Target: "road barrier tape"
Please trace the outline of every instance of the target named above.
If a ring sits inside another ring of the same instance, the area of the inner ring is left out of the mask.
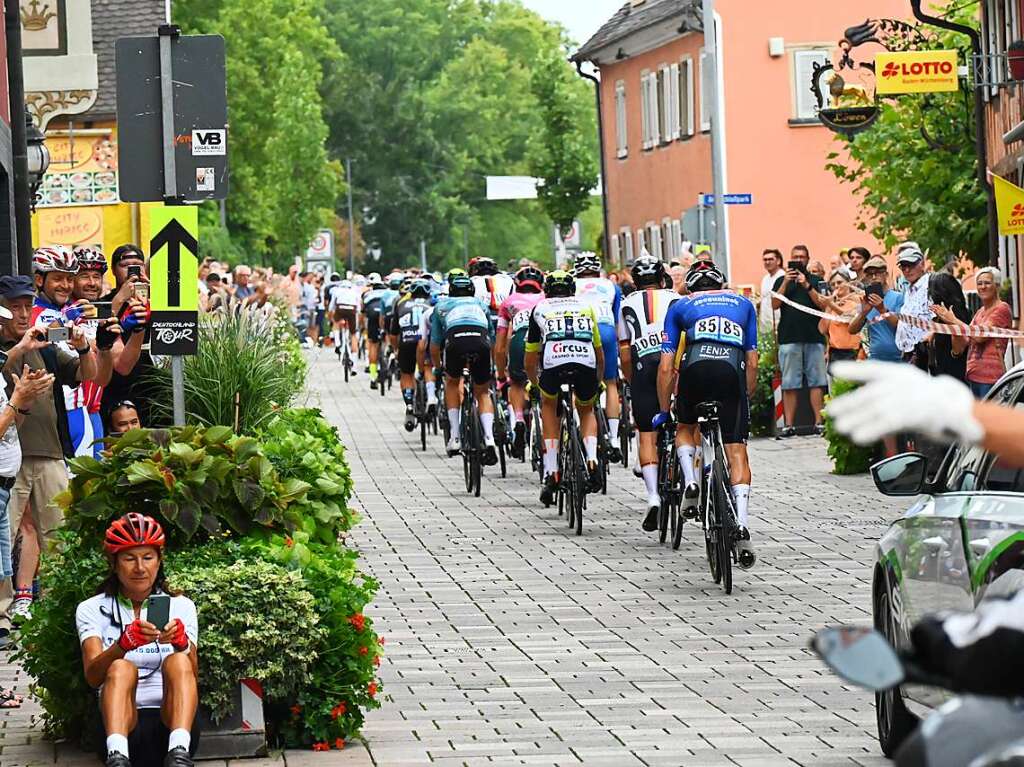
[[[972,338],[991,338],[1024,339],[1024,331],[985,325],[976,325],[964,326],[939,323],[900,313],[886,312],[871,320],[866,324],[875,324],[894,316],[900,321],[932,333]],[[832,314],[804,306],[793,301],[781,294],[773,291],[771,295],[786,304],[804,313],[834,322],[848,324],[857,317]]]

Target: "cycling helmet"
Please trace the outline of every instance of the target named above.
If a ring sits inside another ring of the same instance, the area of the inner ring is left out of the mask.
[[[535,292],[543,292],[544,276],[543,272],[537,268],[532,266],[526,266],[518,271],[514,277],[518,292],[529,292],[522,289],[527,286],[533,286]]]
[[[573,264],[573,273],[576,276],[593,275],[599,275],[601,270],[601,262],[599,257],[593,252],[582,252],[575,257]]]
[[[353,279],[354,285],[358,287],[365,287],[368,283],[367,279],[360,275],[356,275]]]
[[[405,277],[402,273],[394,273],[389,276],[387,282],[388,287],[393,290],[398,290],[402,285],[402,283]]]
[[[466,273],[449,275],[449,297],[471,297],[475,295],[475,287],[470,277]]]
[[[77,258],[79,270],[99,271],[102,275],[107,272],[108,266],[106,258],[102,252],[98,249],[86,246],[82,246],[75,248],[72,252],[74,257]]]
[[[496,263],[491,259],[487,257],[477,257],[470,260],[468,264],[469,276],[486,276],[499,274],[499,270]]]
[[[693,264],[687,273],[685,280],[687,289],[692,292],[721,289],[726,282],[726,278],[712,261],[702,260]]]
[[[160,524],[152,517],[133,512],[125,515],[114,521],[106,531],[104,543],[104,548],[107,553],[114,554],[124,550],[139,546],[153,546],[162,550],[165,544],[165,534]]]
[[[45,274],[55,272],[77,274],[79,267],[78,259],[70,249],[62,245],[37,248],[33,255],[33,272]]]
[[[416,278],[408,274],[402,281],[400,287],[400,292],[405,294],[409,292],[412,285],[416,280]]]
[[[565,297],[574,296],[576,292],[576,285],[574,276],[566,271],[558,270],[548,274],[544,282],[544,292],[547,297]]]
[[[453,268],[446,274],[445,280],[449,282],[455,277],[462,276],[468,276],[466,270],[459,268]]]
[[[376,272],[371,272],[367,277],[368,282],[372,284],[381,283],[383,282],[382,278],[380,274]]]
[[[430,298],[432,294],[432,288],[430,283],[424,279],[418,279],[411,283],[409,292],[414,297]]]
[[[659,287],[664,283],[665,273],[666,275],[664,264],[660,261],[648,255],[640,258],[635,261],[631,270],[631,274],[633,281],[637,287],[643,287],[650,286]]]

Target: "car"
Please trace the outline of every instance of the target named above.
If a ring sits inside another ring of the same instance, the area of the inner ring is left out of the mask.
[[[977,446],[957,445],[930,457],[918,452],[902,454],[875,464],[871,470],[875,485],[883,495],[915,498],[911,506],[889,527],[877,544],[872,589],[874,625],[897,648],[910,649],[910,628],[925,615],[945,610],[972,610],[983,598],[1011,594],[1024,587],[1024,470],[1007,465],[997,456]],[[948,695],[934,688],[905,685],[876,695],[876,718],[879,744],[885,756],[891,756],[916,725],[920,716],[942,704]],[[1024,362],[1004,375],[986,399],[1012,407],[1024,408]]]

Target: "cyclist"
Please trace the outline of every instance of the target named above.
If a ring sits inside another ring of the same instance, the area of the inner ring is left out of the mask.
[[[388,291],[379,273],[372,273],[368,276],[369,288],[361,297],[361,313],[365,319],[365,323],[367,338],[367,350],[369,365],[370,385],[372,389],[377,389],[377,369],[380,351],[382,308],[384,298]]]
[[[400,381],[403,399],[406,409],[404,427],[409,433],[416,428],[416,417],[414,413],[415,375],[417,364],[417,349],[420,338],[421,317],[430,307],[431,288],[427,281],[418,279],[411,282],[408,293],[401,298],[396,306],[392,319],[390,334],[397,339],[397,356],[400,373]]]
[[[540,499],[546,506],[552,504],[558,481],[559,420],[558,399],[562,384],[572,384],[574,390],[592,489],[599,487],[600,479],[597,470],[597,424],[593,409],[600,392],[599,381],[604,362],[601,338],[596,314],[591,304],[577,297],[577,288],[574,276],[561,270],[548,274],[544,283],[545,298],[532,310],[527,336],[525,366],[532,384],[539,388],[542,396],[542,432],[544,440],[543,462],[545,477]]]
[[[499,309],[502,304],[514,290],[514,282],[507,274],[501,273],[497,265],[492,259],[485,257],[477,257],[470,260],[468,264],[468,272],[473,281],[476,297],[486,305],[491,324],[490,330],[492,341],[495,337]]]
[[[352,280],[340,279],[340,275],[334,274],[332,278],[332,283],[326,288],[326,292],[329,297],[328,304],[328,314],[332,319],[333,325],[332,336],[336,355],[341,358],[342,331],[347,328],[349,336],[350,353],[353,360],[357,357],[358,351],[357,322],[357,310],[360,302],[361,290]]]
[[[427,412],[428,418],[433,418],[437,406],[435,364],[439,364],[441,360],[434,360],[431,353],[430,342],[430,336],[433,315],[437,302],[445,297],[447,286],[442,286],[439,290],[436,284],[431,284],[431,295],[428,307],[422,313],[420,317],[419,338],[417,349],[417,360],[425,381],[427,400]]]
[[[661,501],[658,488],[658,449],[656,435],[652,420],[659,411],[658,388],[658,374],[664,337],[665,319],[669,310],[681,297],[676,292],[663,288],[666,272],[662,262],[646,254],[635,261],[630,273],[637,289],[623,300],[618,322],[618,333],[622,374],[631,387],[634,419],[639,435],[639,460],[648,498],[648,512],[643,524],[644,531],[657,530]]]
[[[685,351],[679,371],[676,396],[677,432],[677,452],[687,485],[686,501],[697,498],[698,490],[693,463],[696,451],[693,426],[697,423],[696,408],[700,403],[714,401],[721,403],[721,427],[730,469],[730,481],[739,527],[737,545],[740,565],[745,569],[752,567],[756,559],[748,529],[748,510],[751,476],[746,444],[749,433],[749,399],[756,387],[757,367],[757,313],[752,302],[725,287],[725,277],[712,261],[698,261],[687,271],[686,286],[691,295],[676,303],[667,313],[658,380],[660,411],[653,421],[656,428],[666,421],[677,369],[677,352],[684,343]]]
[[[526,401],[526,385],[528,381],[525,366],[525,355],[526,337],[532,310],[544,297],[543,288],[544,274],[534,266],[526,266],[518,271],[515,276],[516,291],[503,301],[499,309],[494,359],[500,388],[506,384],[509,389],[514,437],[511,454],[517,459],[523,457],[525,448],[525,426],[524,413]]]
[[[610,463],[618,463],[622,459],[620,449],[609,438],[618,433],[621,408],[618,386],[619,367],[616,325],[622,298],[621,290],[618,285],[606,278],[601,277],[601,261],[595,253],[583,252],[575,257],[573,273],[576,279],[577,296],[593,306],[597,318],[604,356],[603,378],[606,389],[606,410],[609,434],[608,455]]]
[[[454,269],[448,274],[449,296],[438,303],[432,315],[430,339],[432,360],[442,360],[441,351],[444,346],[445,399],[452,434],[447,447],[449,456],[457,455],[461,451],[460,428],[461,381],[464,368],[469,367],[485,442],[485,449],[481,460],[484,465],[492,466],[499,462],[493,433],[494,419],[494,407],[489,388],[492,377],[489,332],[490,323],[484,304],[476,298],[474,283],[463,269]]]

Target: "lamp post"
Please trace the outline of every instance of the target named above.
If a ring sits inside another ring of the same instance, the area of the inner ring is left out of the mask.
[[[38,190],[50,163],[50,155],[45,143],[45,136],[35,124],[30,113],[26,110],[25,116],[26,124],[27,166],[29,190],[29,201],[30,211],[34,213],[36,204],[39,197]]]

